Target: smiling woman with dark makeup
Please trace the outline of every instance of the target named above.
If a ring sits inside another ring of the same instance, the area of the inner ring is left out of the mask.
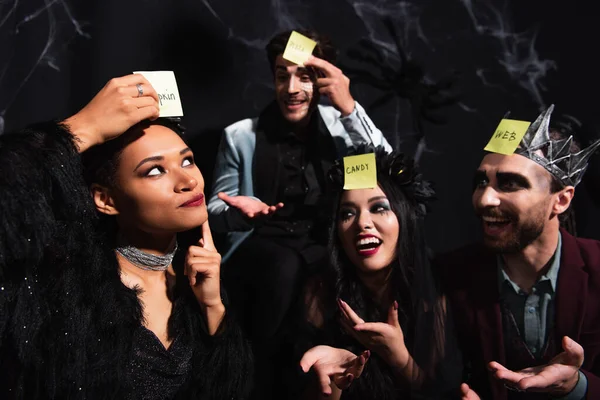
[[[297,330],[298,340],[306,351],[299,363],[303,371],[313,370],[320,384],[311,386],[322,394],[344,399],[430,399],[453,398],[458,394],[462,368],[454,337],[449,311],[440,293],[430,265],[423,224],[427,205],[434,195],[429,183],[422,180],[411,160],[396,152],[388,154],[381,148],[366,147],[354,150],[356,155],[375,151],[378,186],[370,189],[343,190],[344,182],[343,162],[339,162],[330,173],[333,186],[334,221],[330,230],[330,267],[327,273],[311,282],[306,288],[302,305],[308,326]],[[307,398],[318,398],[308,385]]]
[[[223,303],[220,285],[220,255],[215,249],[207,219],[203,177],[194,161],[193,153],[182,139],[179,124],[159,118],[156,93],[141,74],[112,79],[81,112],[63,122],[41,124],[0,138],[0,191],[2,226],[0,233],[0,365],[0,398],[172,399],[241,399],[247,395],[252,363],[249,347]],[[195,244],[177,253],[177,233],[199,228],[202,238]]]

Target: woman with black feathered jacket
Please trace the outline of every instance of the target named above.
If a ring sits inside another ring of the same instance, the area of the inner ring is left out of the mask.
[[[252,365],[249,347],[223,304],[219,280],[220,256],[212,243],[203,193],[204,183],[190,150],[178,134],[178,126],[158,118],[158,97],[149,83],[139,74],[112,79],[82,111],[60,123],[44,123],[0,138],[0,398],[34,399],[243,399],[248,391]],[[179,258],[175,234],[201,226],[202,238]]]

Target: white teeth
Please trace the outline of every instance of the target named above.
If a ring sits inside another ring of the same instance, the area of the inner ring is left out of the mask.
[[[509,220],[495,217],[489,217],[485,216],[481,218],[486,222],[495,223],[502,223],[509,222]]]
[[[370,238],[364,238],[357,241],[356,245],[359,246],[370,244],[372,243],[376,244],[380,244],[381,242],[378,238],[372,237],[368,237]]]

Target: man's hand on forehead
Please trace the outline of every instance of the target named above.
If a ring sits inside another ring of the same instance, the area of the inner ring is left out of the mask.
[[[315,82],[320,94],[328,97],[335,108],[341,113],[343,117],[350,115],[354,110],[355,102],[349,90],[350,82],[348,77],[344,75],[342,71],[330,63],[317,57],[310,56],[304,64],[306,68],[314,68],[317,72]]]
[[[341,70],[332,64],[325,60],[314,56],[310,56],[304,64],[304,66],[309,68],[314,71],[315,71],[317,76],[325,78],[329,77],[333,77],[339,74],[344,74]]]

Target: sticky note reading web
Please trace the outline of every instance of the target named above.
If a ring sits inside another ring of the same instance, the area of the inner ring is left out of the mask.
[[[375,188],[377,185],[377,178],[375,158],[375,153],[368,153],[359,155],[344,157],[343,161],[344,165],[344,189],[347,190],[356,189]]]
[[[159,117],[179,117],[183,116],[183,111],[176,80],[173,71],[135,71],[134,73],[143,75],[150,83],[157,93],[159,98]]]
[[[510,119],[502,119],[492,137],[484,149],[484,150],[500,154],[511,155],[517,148],[531,123],[527,121],[514,120]]]
[[[287,60],[299,65],[303,65],[305,61],[309,58],[313,50],[316,45],[316,42],[305,36],[297,32],[293,31],[290,36],[283,54],[282,57]]]

